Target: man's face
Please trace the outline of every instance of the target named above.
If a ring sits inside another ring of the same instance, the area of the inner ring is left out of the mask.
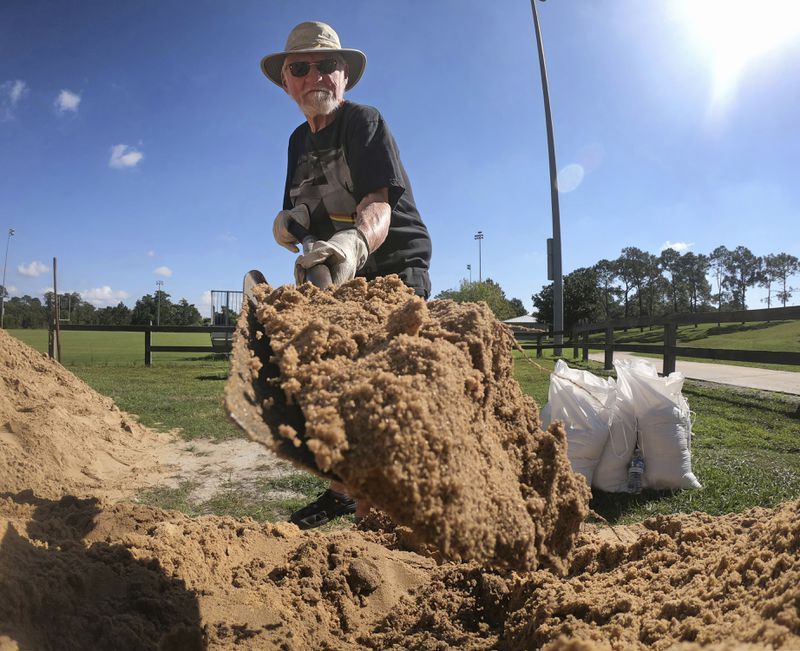
[[[282,73],[282,77],[285,90],[296,102],[304,114],[309,117],[331,114],[342,103],[348,78],[348,72],[347,67],[340,58],[330,53],[310,53],[306,54],[293,54],[286,57]],[[294,76],[290,69],[290,64],[305,62],[312,64],[304,76],[298,77]],[[315,64],[333,58],[339,62],[335,70],[327,74],[320,71]]]

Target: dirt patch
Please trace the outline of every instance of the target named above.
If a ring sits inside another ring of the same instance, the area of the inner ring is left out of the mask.
[[[545,566],[562,571],[581,522],[587,511],[588,491],[583,480],[572,472],[566,454],[566,437],[560,426],[541,431],[536,406],[512,377],[512,336],[484,304],[461,304],[450,301],[423,302],[395,276],[368,282],[358,278],[330,292],[306,284],[298,288],[258,286],[256,316],[271,347],[242,365],[259,373],[251,383],[260,386],[272,381],[282,394],[264,401],[262,420],[272,423],[272,439],[263,441],[278,451],[287,440],[312,453],[317,469],[333,472],[347,484],[353,496],[367,498],[396,522],[409,527],[418,549],[433,548],[443,558],[456,561],[475,560],[497,567],[525,570]],[[227,390],[235,392],[238,378],[235,372]],[[297,405],[303,415],[301,424],[293,418]],[[272,365],[278,367],[278,376],[271,381]],[[253,337],[253,351],[264,343]],[[246,313],[239,324],[249,322]]]
[[[76,457],[91,465],[90,450],[105,447],[115,458],[146,446],[144,440],[159,446],[163,436],[144,430],[62,368],[0,332],[0,403],[3,422],[24,423],[10,445],[4,437],[0,448],[0,650],[41,649],[363,649],[449,649],[513,651],[536,648],[574,651],[659,649],[733,651],[800,648],[800,501],[718,518],[700,514],[654,517],[635,527],[598,528],[583,524],[563,576],[543,568],[522,572],[492,569],[476,562],[440,562],[408,550],[410,530],[375,512],[356,529],[302,532],[290,524],[211,516],[189,518],[182,513],[90,496],[95,479],[83,479]],[[43,413],[51,392],[64,391],[56,402],[65,412],[49,421]],[[42,432],[19,415],[36,414],[43,426]],[[69,437],[76,437],[74,455],[68,448]],[[35,467],[40,458],[47,472]]]

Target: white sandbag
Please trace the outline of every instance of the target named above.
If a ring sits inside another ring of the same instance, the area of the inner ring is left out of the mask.
[[[609,382],[614,384],[616,394],[612,412],[612,419],[609,436],[593,475],[592,487],[608,492],[627,492],[628,486],[628,470],[637,441],[636,420],[630,386],[624,381],[615,382],[610,377]]]
[[[691,415],[688,403],[681,392],[685,377],[680,373],[673,373],[665,378],[659,377],[654,364],[648,360],[636,357],[614,362],[619,384],[629,387],[637,425],[639,441],[645,463],[643,487],[655,489],[699,488],[700,484],[691,469]]]
[[[592,484],[593,474],[609,435],[612,409],[616,396],[616,391],[613,384],[588,372],[570,368],[563,360],[558,360],[550,379],[548,402],[541,413],[542,427],[546,428],[552,421],[559,420],[563,422],[567,436],[567,454],[574,471],[581,473],[586,478],[588,485]]]

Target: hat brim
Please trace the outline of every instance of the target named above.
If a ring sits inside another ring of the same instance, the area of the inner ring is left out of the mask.
[[[353,88],[360,79],[366,66],[366,55],[359,50],[351,49],[337,49],[313,48],[302,50],[295,50],[277,53],[264,56],[261,61],[261,69],[264,75],[274,83],[282,88],[281,71],[286,56],[291,54],[320,53],[337,53],[344,58],[349,70],[348,80],[345,90]]]

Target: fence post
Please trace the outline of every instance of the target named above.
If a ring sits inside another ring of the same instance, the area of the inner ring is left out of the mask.
[[[537,350],[536,354],[537,358],[542,358],[543,354],[542,349],[542,337],[543,337],[542,333],[540,333],[536,335],[536,342]]]
[[[608,326],[605,331],[605,347],[604,370],[612,370],[613,368],[614,333],[613,328],[614,327]]]
[[[663,365],[662,374],[666,376],[675,371],[676,363],[677,324],[674,322],[664,324],[664,344]]]
[[[579,355],[579,338],[577,334],[576,328],[573,328],[570,334],[571,339],[573,344],[573,359],[577,359]]]
[[[148,328],[145,332],[145,366],[151,366],[152,355],[151,346],[151,332]]]
[[[588,346],[589,338],[589,334],[588,330],[583,332],[583,336],[582,361],[586,363],[589,359],[589,350]]]

